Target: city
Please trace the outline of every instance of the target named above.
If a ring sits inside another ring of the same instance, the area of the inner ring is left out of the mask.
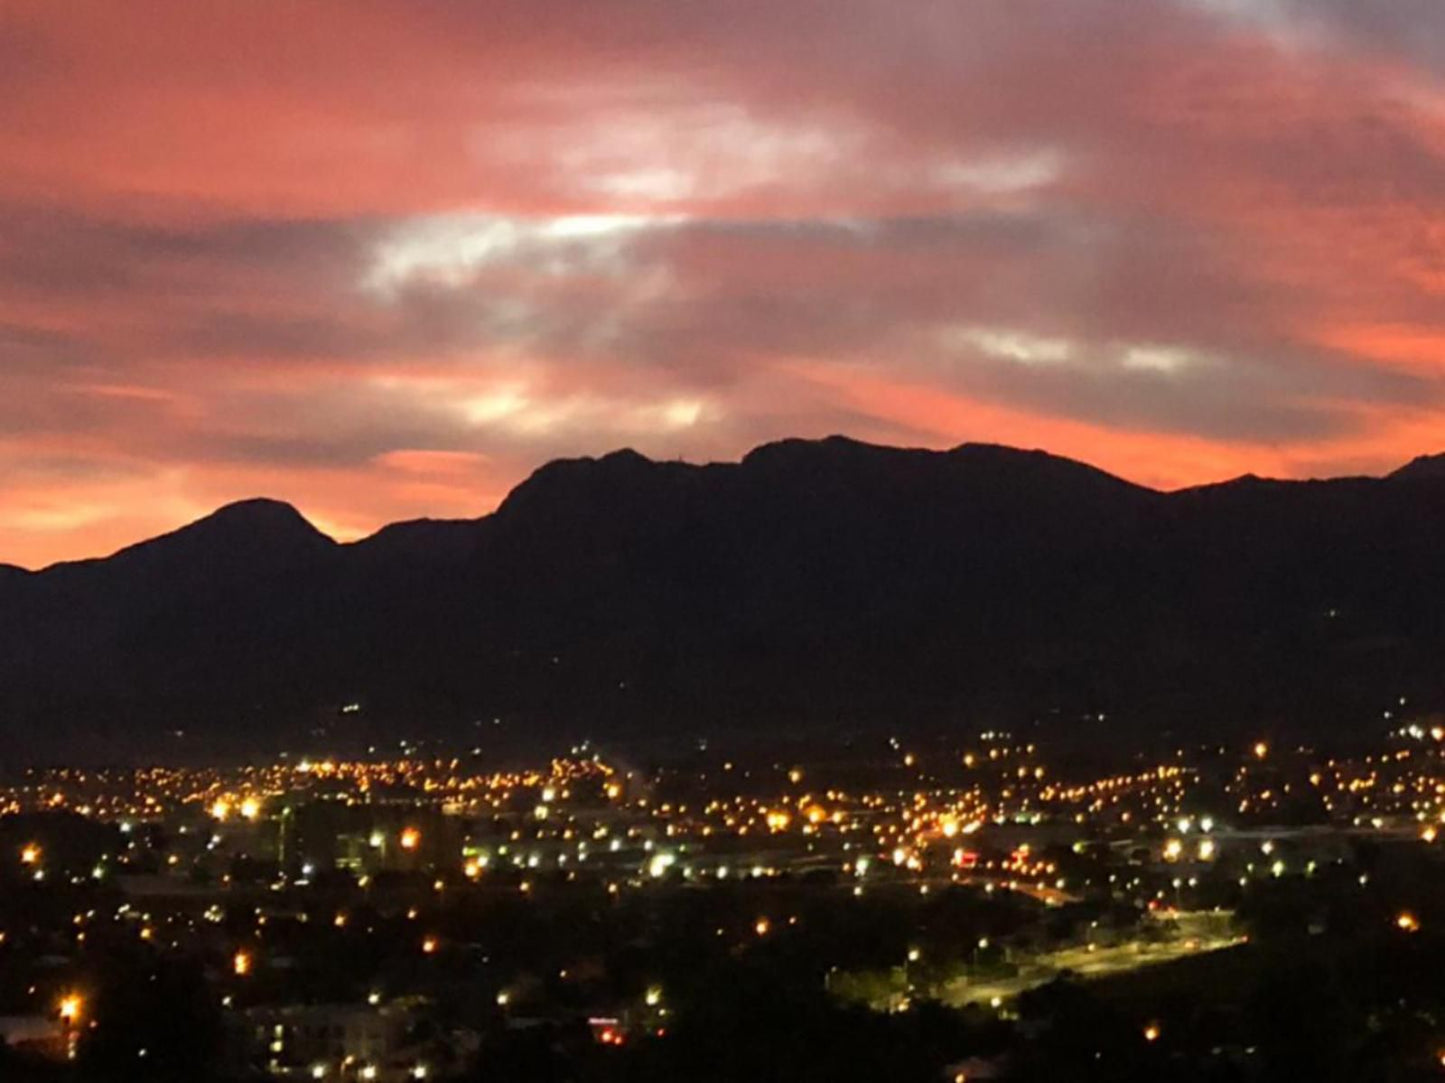
[[[969,740],[886,738],[875,748],[821,748],[798,760],[735,759],[707,747],[645,769],[583,745],[537,766],[490,770],[483,754],[346,761],[287,757],[250,768],[30,769],[0,790],[0,1025],[15,1078],[134,1078],[458,1080],[567,1069],[580,1078],[662,1078],[668,1063],[691,1063],[723,1006],[719,987],[734,981],[787,1020],[789,998],[807,998],[813,1024],[875,1030],[878,1048],[902,1057],[899,1078],[1030,1078],[1051,1057],[1050,997],[1092,997],[1133,1035],[1099,1037],[1101,1054],[1159,1072],[1194,1050],[1209,1010],[1215,1072],[1245,1072],[1279,1052],[1229,996],[1268,978],[1278,956],[1305,943],[1340,955],[1417,948],[1445,927],[1445,862],[1445,728],[1382,723],[1373,748],[1344,757],[1264,741],[1187,748],[1101,776],[1081,770],[1083,758],[995,730]],[[1435,994],[1402,976],[1401,1000],[1380,1006],[1421,1028],[1419,1049],[1388,1048],[1392,1071],[1445,1067],[1445,1030],[1434,1028]],[[1230,980],[1191,1003],[1184,990],[1222,973]],[[735,1039],[760,1021],[730,1021]]]

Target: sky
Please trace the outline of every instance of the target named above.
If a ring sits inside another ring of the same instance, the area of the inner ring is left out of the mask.
[[[1287,477],[1386,472],[1419,454],[1445,451],[1445,4],[1435,0],[370,0],[65,0],[0,0],[0,560],[29,567],[108,552],[251,495],[286,499],[337,538],[361,537],[390,520],[483,515],[541,462],[629,446],[657,458],[732,459],[768,439],[829,434],[939,449],[974,440],[1044,448],[1168,489],[1251,473]]]

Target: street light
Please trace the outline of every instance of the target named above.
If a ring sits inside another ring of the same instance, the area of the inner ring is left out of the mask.
[[[72,993],[66,995],[60,1000],[57,1008],[64,1032],[67,1059],[75,1059],[77,1051],[78,1025],[83,1015],[84,1007],[83,999],[77,994]]]

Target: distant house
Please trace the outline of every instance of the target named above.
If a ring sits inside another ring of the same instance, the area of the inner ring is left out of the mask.
[[[383,1006],[344,1004],[258,1007],[239,1014],[232,1022],[232,1057],[237,1067],[259,1067],[275,1078],[326,1078],[344,1070],[363,1080],[390,1083],[429,1078],[443,1064],[450,1066],[473,1051],[474,1042],[431,1039],[419,1040],[415,1032],[421,1004],[398,1001]]]

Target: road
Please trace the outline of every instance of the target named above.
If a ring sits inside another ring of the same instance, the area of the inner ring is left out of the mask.
[[[1244,938],[1228,936],[1187,938],[1165,943],[1147,943],[1139,941],[1108,947],[1068,949],[1040,957],[1024,966],[1016,977],[969,983],[967,978],[956,979],[945,986],[941,1000],[955,1007],[973,1003],[988,1004],[995,1000],[1007,1001],[1032,988],[1045,984],[1067,969],[1085,978],[1104,977],[1170,962],[1183,958],[1225,949],[1244,943]]]

